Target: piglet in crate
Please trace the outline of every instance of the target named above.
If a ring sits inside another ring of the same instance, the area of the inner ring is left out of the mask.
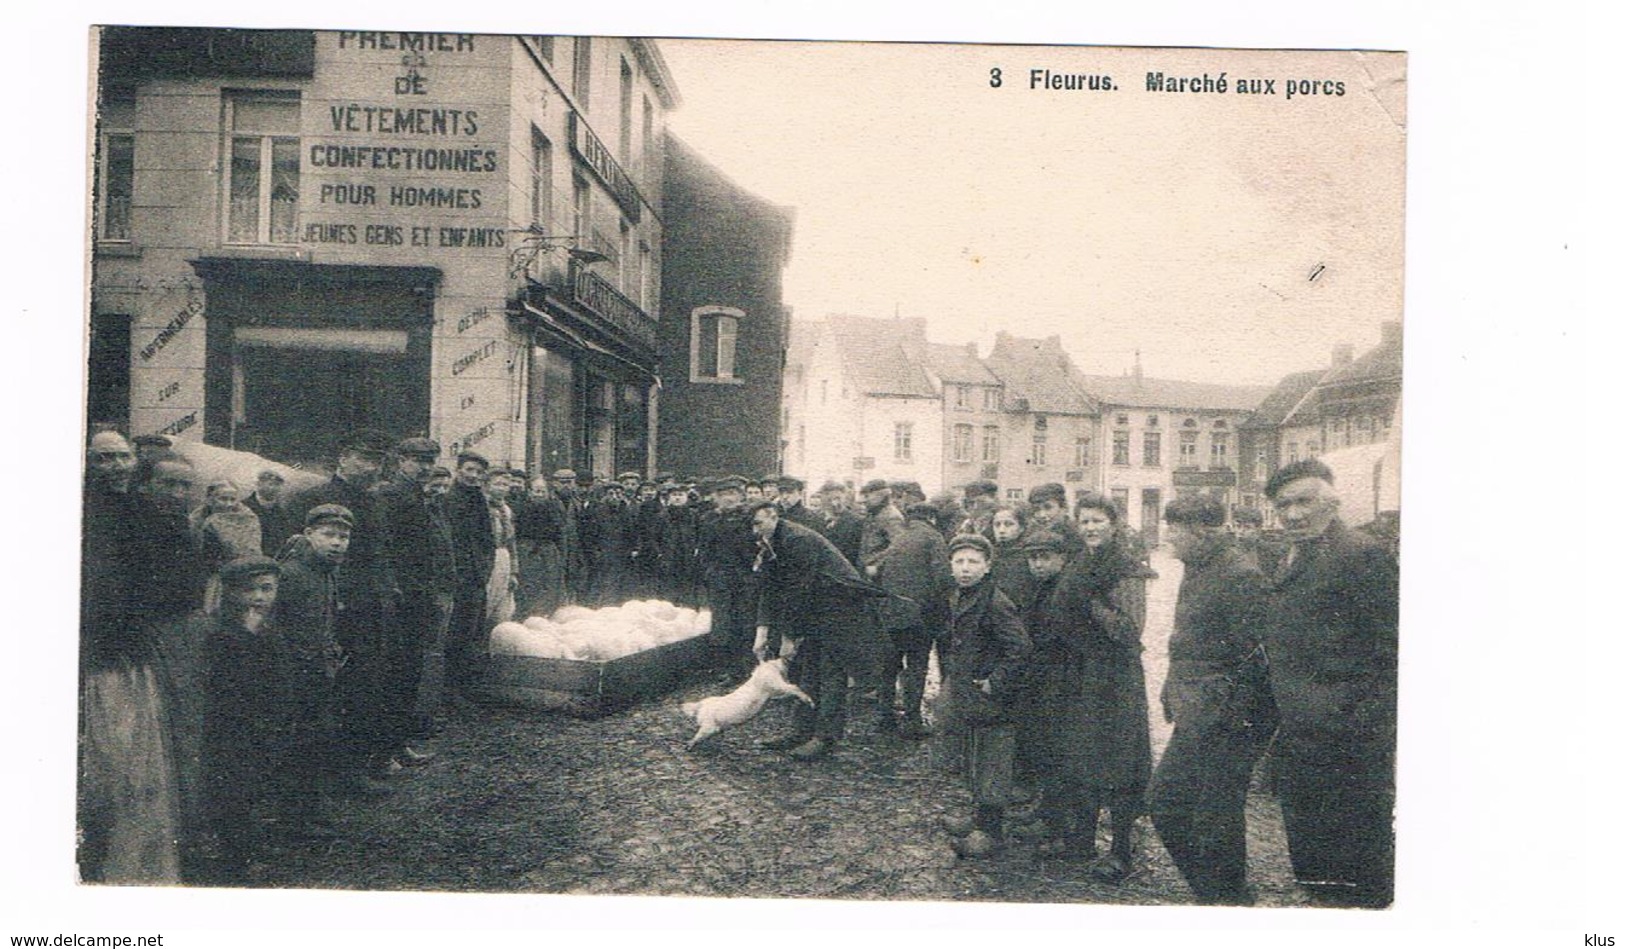
[[[696,721],[698,730],[688,744],[689,750],[715,733],[748,721],[761,711],[770,699],[790,695],[810,706],[815,705],[812,698],[786,679],[787,659],[780,658],[759,663],[746,681],[730,693],[681,704],[681,711]]]

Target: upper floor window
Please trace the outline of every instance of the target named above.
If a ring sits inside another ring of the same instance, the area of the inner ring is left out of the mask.
[[[999,411],[1002,407],[1002,390],[996,387],[988,387],[983,390],[983,409],[986,411]]]
[[[913,427],[912,422],[899,421],[894,424],[894,460],[901,462],[907,462],[912,460],[912,435]]]
[[[691,315],[691,343],[690,380],[694,382],[739,382],[737,372],[737,345],[740,322],[744,316],[743,311],[729,307],[709,306],[696,308]]]
[[[1197,433],[1193,431],[1182,431],[1180,435],[1179,456],[1179,467],[1184,468],[1199,468],[1198,456]]]
[[[1142,464],[1147,467],[1161,467],[1161,437],[1159,432],[1144,432],[1143,437],[1143,449]]]
[[[1146,426],[1149,428],[1155,428],[1159,426],[1159,416],[1154,414],[1147,416]]]
[[[955,385],[955,409],[969,409],[971,406],[972,395],[971,394],[971,386],[967,385]]]
[[[655,130],[654,108],[648,96],[642,96],[642,156],[645,183],[654,175],[660,157]]]
[[[1119,426],[1127,426],[1129,423],[1129,417],[1125,414],[1118,414],[1115,419],[1115,424]]]
[[[577,175],[572,177],[572,213],[571,232],[580,243],[588,240],[591,229],[591,190],[585,179]]]
[[[551,64],[554,60],[555,38],[550,35],[536,35],[532,37],[541,56]]]
[[[952,448],[952,458],[955,463],[967,463],[973,460],[973,426],[968,424],[957,424],[953,427]]]
[[[999,461],[1000,453],[1000,434],[998,426],[983,426],[983,443],[982,462],[987,463],[995,463]]]
[[[1213,433],[1210,437],[1210,469],[1228,469],[1230,465],[1228,454],[1228,436],[1220,433]]]
[[[623,166],[629,166],[631,162],[633,127],[633,71],[624,58],[620,62],[619,117],[617,157]]]
[[[534,124],[531,128],[532,183],[531,193],[531,221],[545,227],[551,222],[553,211],[552,179],[553,163],[551,142]]]
[[[231,95],[227,100],[229,171],[226,231],[228,244],[296,243],[300,176],[300,102],[296,94],[250,93]]]
[[[576,101],[578,108],[583,112],[589,111],[590,105],[590,95],[592,40],[591,36],[579,36],[575,38],[572,66],[572,94]]]
[[[1113,431],[1112,456],[1112,464],[1118,466],[1126,466],[1130,464],[1130,432],[1122,430]]]
[[[1087,435],[1075,438],[1073,468],[1084,468],[1089,466],[1091,462],[1090,452],[1091,440]]]
[[[134,179],[134,125],[135,101],[130,95],[106,95],[100,106],[100,135],[96,182],[97,208],[97,238],[106,241],[128,241],[132,239],[130,227]]]
[[[1041,429],[1034,432],[1033,436],[1031,456],[1029,462],[1033,466],[1041,467],[1047,465],[1047,432]]]

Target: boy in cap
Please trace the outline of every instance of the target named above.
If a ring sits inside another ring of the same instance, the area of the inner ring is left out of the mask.
[[[948,595],[948,635],[950,646],[944,670],[946,729],[957,737],[963,757],[963,766],[975,809],[969,820],[945,821],[955,851],[964,858],[986,857],[1002,848],[1004,811],[1012,799],[1015,733],[1010,709],[1019,693],[1020,677],[1033,645],[1014,605],[988,578],[994,549],[980,534],[960,534],[947,544],[954,588]]]

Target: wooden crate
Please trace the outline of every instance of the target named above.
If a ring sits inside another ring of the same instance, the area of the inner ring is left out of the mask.
[[[573,660],[504,655],[489,656],[485,663],[483,691],[490,699],[532,708],[562,711],[580,717],[595,718],[665,694],[691,681],[695,673],[708,665],[716,649],[713,634],[708,633],[611,660]]]

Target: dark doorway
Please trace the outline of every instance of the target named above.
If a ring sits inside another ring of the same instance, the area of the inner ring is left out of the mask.
[[[312,466],[334,459],[340,438],[358,429],[374,429],[395,437],[424,432],[428,417],[428,369],[406,353],[396,354],[239,346],[234,372],[240,380],[240,396],[232,438],[233,447],[287,462]]]
[[[87,402],[87,420],[90,424],[109,423],[125,428],[129,423],[131,368],[131,317],[123,314],[94,314],[91,320],[88,353]]]
[[[1160,542],[1161,490],[1152,488],[1144,488],[1142,493],[1141,530],[1147,550],[1154,549]]]

